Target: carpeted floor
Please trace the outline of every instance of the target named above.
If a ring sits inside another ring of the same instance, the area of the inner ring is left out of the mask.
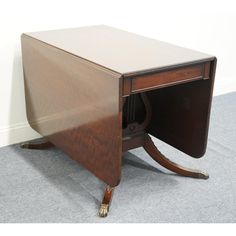
[[[160,150],[171,159],[188,167],[197,168],[209,171],[210,179],[202,180],[187,178],[175,175],[156,164],[141,148],[126,154],[123,162],[122,181],[115,191],[110,212],[108,218],[99,218],[97,214],[105,185],[87,171],[56,148],[42,151],[34,150],[21,150],[17,144],[0,149],[0,222],[101,222],[226,222],[236,222],[236,92],[214,98],[211,118],[208,148],[205,156],[200,159],[194,159],[155,139],[155,141]]]

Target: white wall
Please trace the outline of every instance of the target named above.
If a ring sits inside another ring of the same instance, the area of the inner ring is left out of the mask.
[[[150,37],[187,47],[218,56],[218,63],[214,95],[225,93],[232,91],[236,91],[236,81],[234,76],[236,49],[236,11],[232,1],[206,1],[201,0],[195,1],[185,0],[171,1],[167,0],[163,1],[151,1],[147,0],[143,1],[119,0],[120,1],[104,0],[77,0],[73,1],[69,0],[56,1],[48,0],[33,1],[21,0],[15,1],[11,0],[3,1],[0,0],[0,146],[2,146],[35,138],[40,136],[30,129],[26,120],[25,109],[20,42],[20,33],[25,32],[99,24],[105,24],[141,34]]]

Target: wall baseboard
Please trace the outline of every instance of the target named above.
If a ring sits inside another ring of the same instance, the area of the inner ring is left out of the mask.
[[[9,127],[0,128],[0,147],[1,147],[17,143],[38,138],[42,137],[41,136],[31,128],[27,122],[23,122],[25,123],[20,123],[8,126]]]

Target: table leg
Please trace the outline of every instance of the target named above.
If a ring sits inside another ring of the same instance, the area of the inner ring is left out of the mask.
[[[157,148],[149,135],[146,135],[145,138],[143,147],[148,154],[157,162],[164,167],[180,175],[182,175],[188,177],[199,178],[204,179],[208,179],[209,177],[208,173],[202,171],[186,168],[179,165],[171,161],[164,156]]]
[[[103,200],[100,207],[99,212],[99,216],[102,217],[106,217],[108,215],[109,209],[111,202],[114,189],[115,188],[113,188],[109,186],[107,186],[105,190]]]

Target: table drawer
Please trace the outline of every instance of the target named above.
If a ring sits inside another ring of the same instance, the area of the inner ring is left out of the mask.
[[[207,63],[203,63],[195,65],[183,67],[181,68],[173,69],[166,71],[159,72],[146,75],[142,75],[140,76],[134,77],[130,80],[125,82],[123,92],[124,95],[128,95],[130,93],[140,92],[142,91],[149,90],[161,87],[164,87],[176,84],[181,83],[187,82],[200,79],[207,79],[209,78],[210,68],[210,62],[205,62]]]

